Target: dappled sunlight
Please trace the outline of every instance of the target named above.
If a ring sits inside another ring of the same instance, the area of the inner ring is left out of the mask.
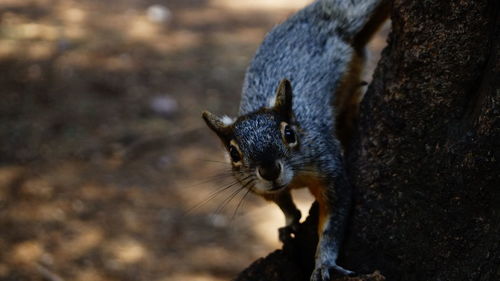
[[[8,14],[5,20],[5,25],[3,25],[2,30],[3,35],[7,38],[13,40],[43,40],[52,41],[58,38],[59,33],[56,27],[49,25],[45,24],[27,23],[22,23],[17,20],[11,19]]]
[[[126,266],[132,263],[136,263],[143,259],[148,255],[147,250],[143,245],[136,240],[128,237],[121,237],[104,246],[104,251],[109,252],[109,256],[110,262],[114,262],[119,266]]]
[[[66,219],[64,211],[59,207],[51,203],[43,204],[37,204],[34,206],[28,202],[23,203],[19,202],[16,206],[11,208],[6,214],[16,221],[28,223],[33,220],[41,222],[51,222],[58,221],[60,222]]]
[[[59,13],[61,13],[61,17],[67,22],[65,23],[77,24],[83,23],[87,18],[88,16],[86,12],[80,8],[72,6],[74,7],[67,8],[69,7],[59,9]],[[67,24],[65,25],[68,26]]]
[[[22,14],[8,11],[2,14],[2,23],[0,27],[0,46],[0,57],[22,56],[23,58],[40,59],[48,58],[56,54],[67,53],[71,54],[83,52],[87,56],[94,57],[99,48],[109,48],[115,46],[125,47],[140,44],[153,49],[158,52],[168,53],[191,48],[201,47],[208,38],[203,30],[215,26],[224,25],[229,17],[239,17],[240,9],[245,9],[251,6],[267,12],[271,9],[280,8],[281,16],[302,4],[295,4],[305,1],[290,1],[269,5],[270,1],[261,1],[257,3],[243,2],[236,4],[230,1],[217,1],[201,9],[195,9],[172,11],[166,6],[157,5],[143,10],[127,6],[126,1],[110,4],[110,14],[98,6],[94,7],[91,2],[76,2],[68,0],[51,4],[50,10],[45,10],[44,1],[34,1],[30,4],[38,5],[41,14],[35,21]],[[244,27],[238,32],[234,32],[234,27],[226,24],[224,29],[214,30],[231,41],[225,44],[255,44],[256,40],[260,40],[265,31],[262,27],[249,29]],[[24,5],[17,1],[12,1],[11,5],[19,9],[31,10],[30,6]],[[107,58],[99,58],[104,60],[92,64],[112,65],[110,69],[116,68],[116,63],[106,63]],[[164,9],[165,16],[157,16],[158,12],[151,14],[151,8]],[[85,59],[70,61],[73,65],[81,62],[84,66]],[[227,42],[215,37],[211,42]],[[185,28],[171,28],[172,24]]]
[[[102,231],[99,227],[95,226],[91,226],[77,221],[72,221],[68,227],[73,232],[70,236],[65,239],[58,242],[61,243],[56,253],[56,256],[60,256],[69,259],[76,259],[81,257],[93,249],[102,246],[101,244],[104,240],[104,235]]]
[[[30,264],[35,262],[43,255],[43,250],[39,242],[31,240],[32,241],[25,241],[21,243],[14,245],[14,246],[10,255],[14,263],[21,263]]]
[[[156,36],[158,36],[159,30],[158,26],[151,22],[145,17],[134,18],[131,22],[126,23],[124,30],[131,40],[139,40],[137,41],[146,40],[144,41],[155,39]]]
[[[2,23],[0,27],[0,57],[24,56],[22,58],[43,59],[62,52],[71,54],[83,52],[91,58],[98,48],[108,48],[112,45],[123,47],[140,44],[164,53],[174,52],[188,48],[202,47],[208,38],[212,43],[224,42],[224,45],[256,44],[268,30],[254,24],[242,24],[249,15],[248,10],[257,10],[257,16],[263,19],[271,13],[274,18],[283,18],[292,11],[305,5],[308,1],[210,1],[202,8],[173,10],[166,6],[150,7],[145,9],[127,5],[127,1],[119,1],[111,3],[109,14],[101,5],[95,6],[91,2],[59,1],[50,5],[50,9],[45,10],[44,1],[37,0],[30,4],[40,9],[40,15],[34,20],[22,14],[9,11],[9,5],[29,11],[31,6],[18,1],[4,4],[8,11],[2,14]],[[222,26],[213,30],[219,34],[210,40],[204,31],[208,28]],[[158,12],[151,14],[151,8],[165,9],[163,17],[158,17]],[[229,19],[238,21],[238,32],[234,32],[235,26],[226,24]],[[107,58],[99,58],[105,60],[93,63],[108,65]],[[70,61],[74,65],[80,62],[84,64],[87,60]],[[116,68],[116,62],[111,64],[111,69]]]
[[[178,273],[166,278],[160,279],[157,281],[183,281],[187,280],[194,281],[219,281],[228,280],[225,278],[219,278],[215,277],[211,274],[205,273]]]
[[[76,275],[74,280],[79,281],[101,281],[116,280],[113,278],[106,277],[103,273],[91,268],[91,269],[82,270],[78,270],[75,275]]]
[[[53,43],[41,43],[37,45],[28,46],[24,43],[13,40],[3,40],[2,44],[4,44],[0,49],[0,58],[5,57],[10,57],[18,55],[21,53],[31,59],[44,59],[49,57],[54,54],[56,48]]]
[[[272,1],[264,0],[241,0],[237,1],[227,0],[212,0],[210,3],[216,7],[222,7],[237,10],[266,10],[266,11],[279,9],[284,10],[294,9],[293,10],[299,9],[307,5],[311,1],[303,0],[296,0],[292,1],[288,0],[276,0]]]

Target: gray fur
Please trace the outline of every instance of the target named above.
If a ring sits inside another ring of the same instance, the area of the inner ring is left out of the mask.
[[[254,186],[248,186],[252,191],[267,196],[273,195],[273,185],[286,186],[295,177],[312,169],[318,172],[327,185],[326,195],[332,211],[327,222],[321,232],[321,237],[318,245],[315,270],[310,279],[314,281],[329,280],[332,270],[345,274],[351,273],[336,264],[337,255],[342,239],[351,198],[351,192],[342,161],[340,144],[335,137],[333,103],[335,90],[338,86],[352,58],[353,51],[350,42],[366,23],[381,0],[318,0],[309,5],[272,30],[266,37],[256,53],[247,71],[243,85],[240,109],[240,115],[230,127],[219,129],[232,131],[231,137],[238,145],[243,157],[243,166],[234,167],[234,175],[246,185],[243,178],[250,176],[252,180],[256,178],[255,169],[276,161],[283,165],[282,177],[272,184],[256,180]],[[291,83],[293,91],[291,119],[275,113],[269,102],[274,98],[278,84],[283,79],[288,79]],[[298,223],[300,215],[285,187],[272,198],[280,207],[286,215],[291,227]],[[297,134],[299,145],[295,148],[287,147],[280,129],[281,122],[288,122]],[[219,130],[209,122],[222,123],[216,120],[206,120],[213,130]]]
[[[362,16],[355,18],[348,16],[356,10],[354,4],[347,0],[334,0],[332,1],[316,1],[298,12],[286,21],[276,27],[268,34],[258,50],[247,71],[243,87],[240,108],[240,115],[245,115],[267,105],[274,94],[279,81],[284,78],[290,79],[293,89],[293,111],[298,125],[304,132],[301,141],[302,150],[307,154],[306,159],[322,152],[326,147],[322,145],[325,137],[330,139],[334,131],[333,94],[347,68],[352,56],[352,48],[346,40],[350,38],[360,30],[370,14],[365,11]],[[373,7],[379,1],[363,1],[361,6],[363,11],[366,10],[367,2]],[[247,123],[249,131],[254,129]],[[353,22],[357,28],[353,30]]]

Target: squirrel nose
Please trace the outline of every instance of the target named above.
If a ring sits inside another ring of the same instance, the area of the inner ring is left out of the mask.
[[[258,168],[258,172],[260,176],[264,179],[269,181],[273,181],[277,179],[279,176],[281,172],[281,167],[279,163],[275,163],[268,166],[269,165],[263,165]]]

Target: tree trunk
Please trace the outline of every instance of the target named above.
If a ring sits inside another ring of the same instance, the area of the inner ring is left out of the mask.
[[[378,270],[389,280],[500,280],[500,167],[499,163],[500,135],[500,6],[499,0],[455,0],[451,1],[429,0],[395,0],[391,16],[393,25],[389,40],[361,106],[358,130],[351,142],[346,160],[351,181],[355,189],[356,199],[348,233],[339,264],[360,273]],[[284,248],[255,263],[241,274],[236,280],[307,280],[312,266],[312,249],[315,245],[314,224],[314,211],[295,239],[284,244]],[[383,280],[378,273],[351,280]]]

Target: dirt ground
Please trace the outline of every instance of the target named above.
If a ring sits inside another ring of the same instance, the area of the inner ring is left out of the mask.
[[[244,70],[266,32],[308,1],[190,0],[152,1],[148,0],[1,0],[0,8],[0,280],[97,281],[103,280],[194,281],[229,280],[254,260],[279,247],[276,230],[284,221],[278,209],[249,194],[240,205],[244,193],[234,186],[214,197],[213,193],[231,182],[218,141],[203,124],[199,114],[205,109],[231,115],[236,113]],[[303,192],[299,197],[300,208],[307,210],[311,199]],[[384,43],[383,36],[373,42],[378,51]]]

